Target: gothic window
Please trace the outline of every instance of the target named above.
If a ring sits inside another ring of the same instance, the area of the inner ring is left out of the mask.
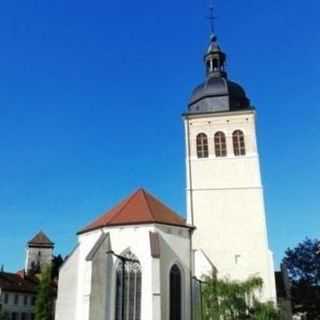
[[[233,132],[233,141],[234,155],[237,156],[245,155],[246,154],[245,143],[244,135],[242,131],[241,130],[237,130]]]
[[[227,155],[226,138],[225,134],[224,133],[220,131],[221,132],[217,132],[214,137],[215,147],[215,153],[216,157],[224,157]]]
[[[197,154],[198,158],[207,158],[208,156],[208,140],[206,135],[207,134],[201,133],[199,134],[198,134],[196,139],[197,149]]]
[[[170,320],[181,320],[181,310],[182,306],[181,302],[182,296],[182,288],[181,290],[182,283],[181,274],[180,270],[177,265],[175,265],[171,268],[170,273]]]
[[[136,256],[129,251],[125,256],[124,262],[120,261],[117,267],[116,272],[116,295],[115,316],[115,320],[140,320],[141,318],[141,270],[140,262],[137,260]]]

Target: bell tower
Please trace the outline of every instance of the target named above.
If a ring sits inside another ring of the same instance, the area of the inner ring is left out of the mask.
[[[256,136],[256,112],[242,87],[238,84],[229,80],[225,69],[226,55],[219,46],[217,37],[213,35],[210,40],[209,47],[204,57],[206,72],[205,81],[194,89],[187,111],[184,115],[186,150],[187,187],[186,192],[187,200],[188,222],[196,227],[193,237],[194,267],[194,275],[199,278],[216,270],[218,277],[236,280],[245,280],[251,276],[260,276],[265,283],[260,298],[265,301],[270,300],[275,302],[275,290],[274,271],[272,254],[268,247],[265,211]]]

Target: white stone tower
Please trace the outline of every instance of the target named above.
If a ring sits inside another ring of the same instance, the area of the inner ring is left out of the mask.
[[[212,36],[208,51],[205,56],[205,63],[207,72],[206,81],[194,90],[187,111],[184,115],[186,147],[187,191],[188,222],[196,227],[192,240],[194,252],[194,275],[199,277],[216,269],[219,278],[227,277],[236,280],[244,280],[253,275],[260,276],[264,282],[264,287],[260,299],[276,301],[273,260],[272,254],[268,247],[264,202],[256,138],[256,111],[251,107],[250,102],[241,86],[229,80],[224,67],[226,56],[220,48],[216,37]]]
[[[54,244],[41,230],[39,233],[34,236],[34,238],[27,243],[27,247],[25,267],[25,273],[33,272],[37,272],[41,271],[42,267],[51,263],[53,258],[53,254]]]

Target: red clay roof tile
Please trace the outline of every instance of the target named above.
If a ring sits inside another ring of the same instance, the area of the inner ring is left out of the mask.
[[[44,232],[40,231],[40,232],[36,234],[33,238],[33,239],[28,242],[28,245],[32,247],[32,246],[37,247],[47,247],[52,248],[54,247],[54,243],[50,240]]]
[[[37,288],[38,284],[38,279],[35,277],[26,275],[22,273],[17,274],[4,272],[0,272],[0,289],[4,291],[22,292],[35,293],[36,293]]]
[[[104,227],[110,226],[156,223],[187,227],[185,220],[178,215],[157,199],[143,189],[140,189],[121,202],[112,209],[103,215],[79,232],[79,234],[87,232]]]

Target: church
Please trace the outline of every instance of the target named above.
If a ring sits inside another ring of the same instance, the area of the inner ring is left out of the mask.
[[[268,245],[265,210],[256,135],[256,112],[242,87],[229,79],[225,67],[226,55],[219,46],[216,36],[212,36],[204,58],[206,76],[203,83],[194,89],[183,117],[185,130],[186,162],[186,187],[187,219],[182,218],[156,197],[143,189],[139,189],[78,232],[78,244],[60,270],[55,320],[199,320],[195,312],[197,289],[196,281],[208,275],[235,280],[245,280],[252,276],[262,277],[264,284],[262,290],[257,293],[259,300],[276,302],[273,257]]]

